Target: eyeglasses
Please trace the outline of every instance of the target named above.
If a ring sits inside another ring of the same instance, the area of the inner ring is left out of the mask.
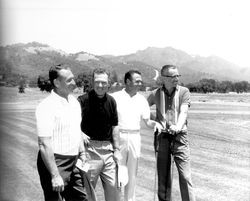
[[[163,77],[176,78],[178,78],[182,76],[180,75],[175,75],[171,76],[167,75],[160,75]]]

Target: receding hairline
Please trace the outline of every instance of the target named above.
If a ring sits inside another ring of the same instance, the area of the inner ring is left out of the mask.
[[[54,87],[54,80],[58,78],[60,78],[61,74],[60,76],[60,71],[64,70],[68,70],[71,71],[70,67],[69,66],[69,65],[61,63],[61,64],[54,65],[50,67],[49,74],[49,79],[53,87]]]
[[[178,69],[177,66],[173,65],[165,65],[163,66],[162,66],[161,70],[161,74],[162,76],[163,72],[168,71],[171,69]]]
[[[93,70],[92,76],[94,79],[95,75],[106,74],[108,77],[109,79],[110,74],[106,69],[102,68],[97,68]]]

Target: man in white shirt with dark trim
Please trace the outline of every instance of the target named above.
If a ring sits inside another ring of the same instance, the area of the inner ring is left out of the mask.
[[[86,201],[87,199],[82,180],[75,167],[76,160],[80,157],[82,160],[86,160],[84,155],[85,151],[83,146],[80,126],[81,120],[81,110],[80,105],[76,98],[70,94],[75,87],[74,77],[70,69],[66,65],[61,65],[54,66],[50,68],[49,75],[50,81],[53,87],[52,93],[39,104],[36,110],[37,127],[38,135],[39,150],[37,162],[37,166],[41,184],[44,194],[45,201],[71,200],[78,201]]]
[[[124,78],[125,88],[120,91],[111,94],[115,99],[117,104],[118,118],[118,123],[120,135],[120,151],[122,155],[121,165],[127,166],[128,172],[128,182],[124,189],[124,201],[135,201],[135,192],[136,178],[138,166],[138,160],[140,156],[141,145],[140,126],[141,119],[143,119],[146,125],[150,128],[161,130],[161,125],[154,121],[150,120],[150,108],[147,101],[144,96],[138,93],[142,85],[142,77],[140,72],[136,70],[131,70],[126,73]]]

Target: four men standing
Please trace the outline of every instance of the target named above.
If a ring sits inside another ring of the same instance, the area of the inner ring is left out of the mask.
[[[124,201],[135,201],[135,183],[141,146],[140,123],[142,118],[148,127],[158,131],[158,155],[157,159],[158,183],[158,196],[160,201],[171,200],[171,156],[173,156],[178,168],[182,200],[195,200],[192,187],[186,121],[188,108],[190,104],[190,95],[188,89],[178,85],[178,71],[176,67],[171,65],[162,66],[161,74],[163,86],[152,92],[148,98],[148,102],[143,96],[138,93],[142,84],[141,72],[134,70],[127,71],[124,78],[125,89],[111,95],[107,94],[109,87],[109,73],[103,69],[95,69],[93,73],[93,90],[77,98],[80,103],[70,94],[75,86],[73,75],[70,70],[59,65],[50,69],[50,79],[54,89],[49,97],[44,100],[38,107],[36,112],[39,144],[38,167],[41,182],[46,200],[88,200],[83,185],[83,180],[74,166],[77,158],[81,159],[84,164],[89,164],[88,177],[95,188],[99,176],[102,182],[106,201],[119,201],[121,194],[117,181],[117,163],[127,166],[129,179],[124,191]],[[156,121],[150,119],[150,106],[156,104]],[[83,140],[86,147],[84,149]]]

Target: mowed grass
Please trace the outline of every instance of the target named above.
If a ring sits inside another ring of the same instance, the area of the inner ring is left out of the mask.
[[[250,136],[250,94],[192,94],[192,105],[190,109],[188,125],[189,127],[189,139],[191,151],[191,155],[192,177],[198,201],[250,201]],[[0,164],[1,175],[0,180],[1,183],[0,200],[11,201],[38,201],[43,200],[42,190],[40,186],[36,166],[36,159],[38,148],[37,142],[36,125],[34,113],[36,105],[49,94],[43,93],[36,89],[26,89],[26,94],[18,94],[16,88],[0,88],[1,101],[0,110],[1,151]],[[153,201],[155,188],[155,159],[153,149],[153,132],[146,128],[142,123],[142,152],[138,171],[136,193],[137,201]],[[173,201],[181,201],[179,189],[177,169],[174,170],[173,193]],[[99,201],[104,201],[101,183],[99,182],[96,190],[98,195]]]

